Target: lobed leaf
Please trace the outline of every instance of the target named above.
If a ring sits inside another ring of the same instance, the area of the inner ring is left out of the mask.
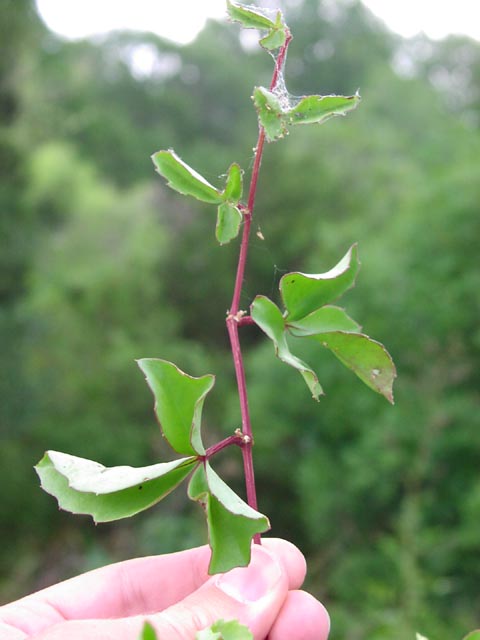
[[[200,503],[204,509],[206,514],[210,547],[212,552],[209,568],[209,574],[225,572],[235,567],[248,565],[251,557],[251,541],[255,534],[265,532],[271,527],[267,517],[252,508],[247,504],[214,472],[209,463],[205,462],[197,468],[189,483],[188,494],[191,499]]]
[[[286,339],[285,320],[280,310],[271,300],[264,296],[257,296],[251,306],[251,316],[255,322],[266,334],[274,343],[275,352],[278,358],[287,364],[298,370],[301,374],[311,392],[314,399],[318,400],[320,395],[323,395],[323,390],[314,371],[305,363],[291,353]]]
[[[170,150],[162,150],[157,152],[151,156],[154,164],[158,173],[167,180],[169,186],[176,191],[182,194],[192,196],[201,201],[212,204],[220,204],[223,200],[222,193],[214,187],[202,176],[178,157],[174,151]]]
[[[131,516],[154,505],[167,495],[185,478],[192,472],[197,459],[193,457],[185,458],[166,463],[161,463],[140,468],[124,466],[107,468],[97,462],[54,451],[47,451],[35,469],[40,478],[42,488],[57,499],[60,508],[76,514],[91,515],[95,522],[106,522]]]
[[[288,112],[289,118],[289,124],[295,125],[300,124],[322,123],[331,117],[338,115],[345,115],[350,111],[357,107],[361,99],[359,95],[356,94],[352,96],[346,96],[332,95],[326,96],[314,95],[306,96],[300,100],[298,104]]]
[[[238,207],[227,202],[226,202],[219,205],[217,212],[216,235],[217,241],[221,244],[225,244],[236,238],[239,232],[242,220],[242,214]]]
[[[314,339],[330,350],[340,361],[354,372],[368,386],[385,397],[393,405],[393,383],[396,376],[396,369],[391,357],[383,345],[363,334],[338,331],[316,335]]]
[[[252,633],[247,627],[241,624],[236,620],[225,621],[223,620],[218,620],[208,628],[198,632],[195,637],[195,640],[254,640]]]
[[[319,274],[307,274],[296,272],[285,274],[280,281],[280,290],[283,302],[287,312],[286,318],[288,323],[301,319],[338,298],[346,291],[353,286],[359,269],[359,263],[357,253],[357,245],[353,245],[339,263],[328,272]]]
[[[361,331],[360,325],[347,315],[344,309],[335,306],[325,305],[301,319],[287,322],[286,327],[291,334],[296,337],[310,336],[320,333],[324,333],[334,331],[357,332]]]
[[[155,412],[165,437],[174,450],[183,455],[205,455],[205,450],[201,437],[201,416],[205,397],[212,388],[215,382],[215,377],[210,374],[197,378],[189,376],[172,363],[159,359],[142,359],[136,362],[145,375],[148,384],[153,393],[155,400]]]

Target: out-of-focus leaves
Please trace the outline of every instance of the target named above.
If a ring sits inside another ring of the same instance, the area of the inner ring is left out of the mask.
[[[219,620],[208,628],[198,632],[196,635],[196,640],[253,640],[253,635],[247,627],[234,620],[227,621]]]
[[[142,631],[141,635],[138,640],[158,640],[157,637],[156,633],[153,627],[149,622],[145,622]]]

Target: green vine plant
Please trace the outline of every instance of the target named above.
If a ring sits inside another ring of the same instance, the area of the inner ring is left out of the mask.
[[[204,447],[201,426],[203,404],[215,383],[214,375],[192,377],[170,362],[155,357],[137,361],[154,396],[156,415],[164,437],[179,458],[140,468],[121,466],[107,468],[97,462],[54,451],[47,451],[36,467],[43,489],[57,499],[60,508],[76,514],[90,514],[96,523],[129,517],[154,505],[188,478],[187,492],[190,499],[200,504],[205,513],[211,550],[209,573],[214,574],[249,564],[252,542],[260,543],[261,534],[270,529],[269,519],[258,510],[252,453],[254,440],[250,418],[243,360],[239,333],[256,324],[271,341],[279,360],[297,370],[303,378],[312,397],[317,401],[324,393],[315,370],[292,352],[288,341],[290,336],[325,347],[369,387],[393,403],[392,387],[396,373],[392,359],[383,345],[363,333],[359,325],[336,302],[355,282],[359,269],[358,248],[354,243],[337,265],[325,272],[313,274],[294,272],[283,275],[279,284],[283,309],[263,295],[255,296],[248,312],[240,308],[240,298],[246,265],[260,167],[265,145],[283,138],[291,128],[314,123],[320,124],[335,116],[344,115],[358,106],[361,96],[313,95],[294,98],[287,91],[284,80],[284,67],[288,48],[292,37],[281,11],[270,12],[228,0],[227,11],[231,20],[261,32],[260,45],[273,56],[274,66],[270,87],[255,87],[252,96],[259,126],[248,190],[243,187],[244,171],[234,161],[225,173],[224,185],[214,186],[170,149],[157,151],[152,157],[155,169],[174,191],[215,206],[217,210],[215,236],[220,245],[232,242],[240,235],[238,261],[231,302],[226,319],[240,404],[241,428],[209,448]],[[212,460],[218,452],[233,445],[239,446],[243,459],[246,489],[246,502],[234,492],[214,470]],[[229,637],[227,632],[211,630],[207,638]]]

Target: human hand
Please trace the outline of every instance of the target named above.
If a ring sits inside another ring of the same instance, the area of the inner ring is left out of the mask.
[[[298,590],[304,580],[306,568],[304,557],[295,546],[281,539],[264,539],[262,546],[253,545],[251,565],[211,577],[207,573],[210,552],[207,546],[181,552],[126,561],[95,570],[50,587],[0,608],[0,638],[7,640],[138,640],[145,620],[153,626],[161,640],[192,640],[198,630],[208,627],[218,619],[236,619],[250,628],[256,640],[326,640],[329,629],[329,617],[323,606],[308,593]]]

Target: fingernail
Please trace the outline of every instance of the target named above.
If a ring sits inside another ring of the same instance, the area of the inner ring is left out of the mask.
[[[252,549],[252,556],[251,561],[248,567],[234,569],[220,576],[216,582],[217,587],[234,599],[243,603],[249,603],[258,601],[266,595],[279,583],[282,575],[282,571],[280,566],[272,555],[265,549],[258,545],[254,545]]]

